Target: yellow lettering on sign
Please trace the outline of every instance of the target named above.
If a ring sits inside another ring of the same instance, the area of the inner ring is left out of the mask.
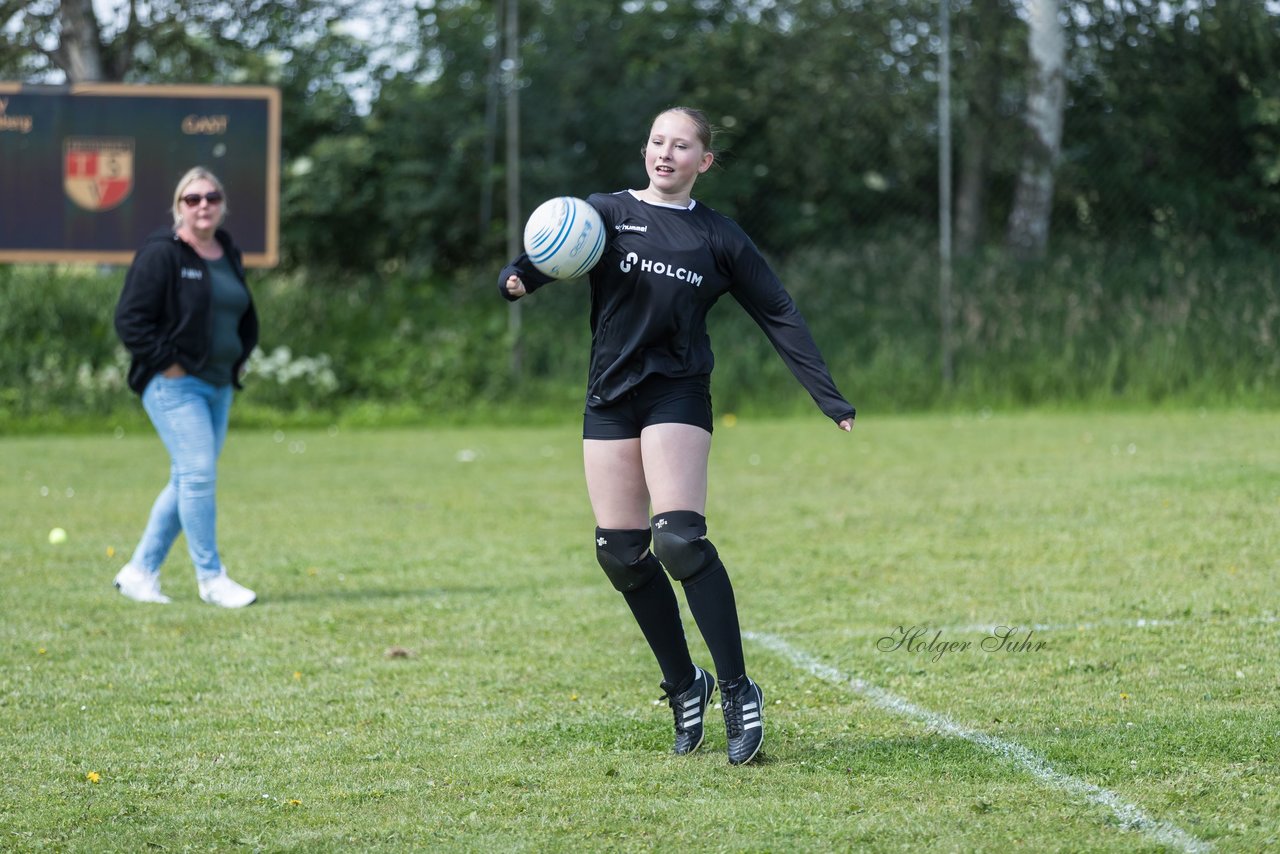
[[[221,135],[227,132],[229,117],[225,115],[200,116],[192,114],[187,116],[182,120],[181,129],[184,134],[193,135]]]
[[[7,110],[10,98],[0,98],[0,132],[13,131],[24,134],[31,132],[33,125],[33,117],[29,115],[8,115]]]

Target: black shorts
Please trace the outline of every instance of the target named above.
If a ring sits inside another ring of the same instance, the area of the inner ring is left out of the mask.
[[[643,428],[652,424],[667,423],[689,424],[712,432],[713,422],[709,375],[681,378],[651,375],[615,402],[599,407],[587,406],[584,411],[583,438],[612,440],[638,438]]]

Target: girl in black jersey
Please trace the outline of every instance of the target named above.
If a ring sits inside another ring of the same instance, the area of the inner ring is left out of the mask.
[[[596,522],[596,556],[610,581],[621,592],[658,661],[675,722],[675,753],[693,753],[704,739],[703,717],[719,680],[731,764],[754,759],[763,742],[763,692],[746,674],[734,591],[717,551],[706,536],[707,467],[713,426],[709,386],[713,363],[705,317],[718,298],[728,293],[753,317],[821,410],[844,431],[851,431],[856,411],[837,390],[804,321],[781,283],[738,224],[690,198],[694,182],[714,162],[710,127],[702,112],[677,106],[656,116],[643,152],[649,183],[644,190],[592,195],[588,201],[602,214],[609,243],[590,274],[592,347],[584,420],[584,460],[588,492]],[[661,570],[682,584],[692,614],[712,655],[717,679],[691,661],[673,587]],[[498,287],[505,298],[514,301],[549,281],[523,254],[501,271]]]

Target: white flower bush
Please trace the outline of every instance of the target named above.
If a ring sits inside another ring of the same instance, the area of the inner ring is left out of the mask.
[[[248,373],[264,379],[273,380],[282,387],[297,382],[303,383],[315,391],[326,395],[338,389],[338,380],[331,366],[331,359],[327,354],[295,357],[288,346],[278,346],[268,354],[256,347],[249,359],[247,367]]]
[[[82,362],[77,369],[75,383],[80,390],[89,393],[113,394],[125,390],[129,363],[129,359],[125,351],[119,351],[112,362],[97,368],[88,362]]]

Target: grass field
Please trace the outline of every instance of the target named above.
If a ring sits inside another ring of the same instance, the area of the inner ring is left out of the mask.
[[[711,531],[736,583],[750,671],[767,693],[767,739],[758,765],[728,767],[717,712],[703,749],[691,757],[668,756],[671,723],[652,660],[624,605],[595,564],[576,427],[232,433],[220,474],[221,548],[234,577],[259,590],[261,603],[239,613],[200,604],[182,539],[163,571],[169,607],[129,603],[109,583],[135,542],[168,465],[154,435],[0,440],[0,850],[802,850],[1257,851],[1280,846],[1280,626],[1280,414],[1208,413],[1134,415],[1038,414],[867,418],[847,437],[820,418],[718,426],[712,462]],[[55,525],[70,533],[61,546],[46,540]],[[710,661],[689,620],[697,661]]]

